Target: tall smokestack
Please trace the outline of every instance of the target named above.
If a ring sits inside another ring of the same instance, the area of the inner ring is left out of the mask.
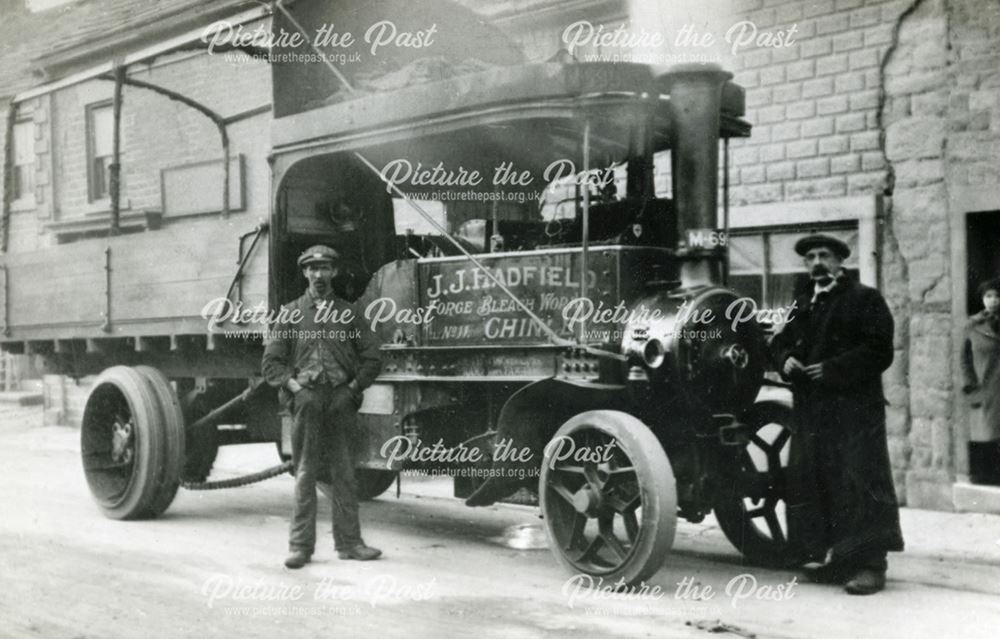
[[[672,188],[680,229],[680,237],[684,238],[688,229],[713,229],[717,228],[718,202],[719,148],[720,115],[723,86],[733,75],[712,64],[687,64],[675,67],[659,78],[662,91],[669,95],[673,119],[671,162]]]

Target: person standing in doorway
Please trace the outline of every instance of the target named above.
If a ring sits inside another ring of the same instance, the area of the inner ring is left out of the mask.
[[[1000,277],[985,282],[978,287],[978,292],[982,299],[984,310],[970,317],[966,325],[960,360],[964,381],[963,392],[970,402],[970,441],[968,446],[970,482],[979,484],[1000,485]]]

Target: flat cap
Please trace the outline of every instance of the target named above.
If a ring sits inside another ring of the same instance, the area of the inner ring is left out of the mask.
[[[809,235],[798,240],[793,249],[800,255],[804,256],[809,250],[819,247],[825,247],[829,249],[842,260],[847,258],[850,254],[850,249],[847,244],[838,238],[823,234],[816,234]]]
[[[309,264],[316,263],[328,263],[332,264],[339,260],[339,254],[334,249],[324,245],[315,245],[305,250],[299,257],[297,261],[299,267],[303,267]]]

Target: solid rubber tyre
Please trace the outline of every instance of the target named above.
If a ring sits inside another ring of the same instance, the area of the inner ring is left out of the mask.
[[[157,492],[149,513],[150,517],[156,517],[166,511],[176,495],[183,470],[185,438],[185,422],[183,412],[177,395],[168,378],[158,370],[150,366],[140,365],[134,369],[144,376],[157,398],[159,404],[160,416],[159,424],[165,444],[165,456],[158,481]]]
[[[136,519],[148,517],[154,510],[167,455],[167,445],[164,438],[159,402],[146,377],[134,369],[126,366],[114,366],[102,372],[95,381],[86,403],[81,429],[81,454],[86,478],[93,498],[106,516],[113,519]]]
[[[540,503],[551,548],[558,562],[572,573],[589,575],[607,585],[619,583],[638,584],[655,574],[665,561],[673,544],[677,519],[677,498],[675,480],[670,462],[655,435],[642,421],[627,413],[609,410],[597,410],[582,413],[570,419],[558,430],[545,450],[539,482]],[[568,450],[612,451],[595,460],[557,459]]]

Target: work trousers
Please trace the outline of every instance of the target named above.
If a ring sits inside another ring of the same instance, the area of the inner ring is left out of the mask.
[[[328,385],[320,385],[314,388],[304,388],[294,395],[291,406],[293,418],[292,435],[292,457],[295,470],[295,495],[293,515],[291,520],[289,544],[291,550],[302,550],[310,554],[315,550],[317,500],[316,483],[321,465],[329,465],[331,478],[333,536],[336,551],[347,550],[362,543],[358,511],[357,486],[354,471],[352,438],[356,425],[356,412],[358,408],[358,396],[345,385],[335,388]]]

